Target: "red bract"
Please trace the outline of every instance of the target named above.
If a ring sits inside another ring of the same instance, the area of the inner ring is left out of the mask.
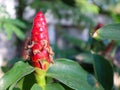
[[[44,70],[46,70],[48,65],[51,63],[49,62],[53,62],[52,58],[54,54],[51,48],[49,43],[48,30],[47,24],[43,13],[42,12],[38,12],[34,19],[33,23],[33,27],[31,33],[31,42],[32,44],[28,46],[31,50],[31,54],[30,57],[32,61],[34,67],[36,67],[40,68]]]
[[[94,31],[95,31],[104,26],[102,23],[98,23],[96,27],[95,25]]]

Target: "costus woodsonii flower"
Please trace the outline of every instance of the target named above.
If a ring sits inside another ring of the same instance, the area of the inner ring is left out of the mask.
[[[50,46],[49,38],[48,33],[48,28],[47,23],[45,19],[44,14],[40,11],[39,11],[34,18],[33,22],[33,26],[31,32],[31,36],[29,40],[30,40],[30,44],[26,47],[29,49],[29,57],[34,67],[41,68],[39,69],[47,70],[48,67],[51,62],[54,63],[53,60],[53,58],[54,52],[53,52],[51,47]]]

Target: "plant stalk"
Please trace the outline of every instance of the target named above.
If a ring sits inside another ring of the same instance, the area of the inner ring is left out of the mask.
[[[38,85],[43,89],[41,90],[45,90],[46,84],[45,76],[46,72],[46,71],[38,69],[36,69],[35,71],[35,75]]]

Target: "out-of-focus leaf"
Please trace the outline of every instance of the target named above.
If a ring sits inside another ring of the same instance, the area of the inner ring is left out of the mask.
[[[83,12],[85,12],[88,11],[86,12],[98,13],[99,9],[97,6],[91,3],[90,3],[86,0],[76,0],[76,5],[81,8],[82,13]]]
[[[56,83],[51,83],[53,84],[47,84],[46,86],[46,90],[65,90],[60,84]]]
[[[118,24],[111,24],[104,26],[96,31],[93,35],[94,38],[99,39],[109,39],[116,40],[120,40],[120,23],[116,23]]]
[[[65,34],[64,35],[65,40],[66,40],[71,43],[74,44],[76,44],[74,45],[80,48],[80,49],[84,49],[85,48],[87,43],[84,41],[74,37],[69,36]]]
[[[25,38],[25,34],[23,33],[21,29],[20,29],[14,25],[9,23],[5,23],[4,25],[5,31],[7,35],[8,40],[12,38],[12,34],[15,33],[16,36],[22,40]]]
[[[10,40],[12,37],[13,31],[11,29],[11,25],[6,23],[4,25],[5,32],[8,40]]]
[[[34,68],[30,66],[30,65],[25,63],[21,61],[20,61],[16,63],[11,70],[10,70],[6,73],[5,74],[0,80],[0,90],[5,90],[11,85],[18,81],[23,77],[26,75],[27,75],[34,71]]]
[[[25,34],[23,32],[20,28],[26,28],[26,25],[24,24],[25,23],[17,19],[13,19],[7,18],[9,19],[4,18],[0,18],[0,31],[3,30],[5,31],[6,35],[8,40],[12,38],[12,34],[15,33],[15,34],[19,39],[23,40],[25,38]]]
[[[66,0],[63,0],[61,1],[70,6],[71,6],[75,7],[75,0],[68,0],[70,1]]]
[[[93,76],[89,74],[80,67],[76,62],[66,59],[59,59],[55,61],[55,64],[52,64],[48,70],[47,72],[47,76],[54,78],[58,80],[71,88],[77,90],[103,90],[103,89],[100,85],[96,86],[96,83],[98,83]]]
[[[12,29],[16,36],[22,40],[24,40],[25,36],[25,35],[20,29],[15,26],[13,26]]]
[[[42,89],[38,84],[34,84],[30,90],[42,90]]]
[[[81,62],[92,64],[93,62],[93,57],[91,53],[89,52],[85,52],[81,53],[75,56],[76,59]]]
[[[2,31],[3,25],[2,27],[2,22],[0,22],[0,32]]]
[[[109,61],[108,61],[104,58],[101,56],[94,54],[94,65],[93,63],[94,67],[95,73],[98,80],[105,89],[106,90],[112,90],[113,84],[113,69]]]
[[[120,21],[120,14],[112,14],[112,17],[114,21],[119,23]]]
[[[8,21],[6,22],[12,24],[21,28],[26,28],[26,24],[22,21],[18,19],[9,19],[5,20]]]

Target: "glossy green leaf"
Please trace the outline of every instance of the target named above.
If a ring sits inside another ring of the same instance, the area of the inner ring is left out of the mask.
[[[93,35],[94,38],[99,39],[109,39],[116,40],[120,40],[120,23],[116,23],[118,24],[110,24],[103,27],[97,30]]]
[[[55,64],[52,64],[48,70],[47,72],[47,76],[54,78],[58,80],[71,88],[77,90],[103,90],[101,86],[97,86],[96,88],[96,84],[97,82],[93,76],[89,74],[80,67],[79,64],[76,63],[76,62],[66,59],[59,59],[55,61]]]
[[[56,83],[51,83],[53,84],[47,84],[46,86],[46,90],[65,90],[60,84]]]
[[[34,70],[34,68],[28,64],[21,61],[20,61],[16,63],[11,70],[10,70],[6,73],[5,74],[0,80],[0,90],[5,90],[11,85],[18,81],[23,77],[33,72]]]
[[[106,90],[112,90],[113,84],[113,69],[109,61],[104,58],[101,56],[94,54],[94,65],[93,63],[94,67],[95,73],[98,80],[105,89]]]
[[[38,84],[34,84],[30,90],[42,90],[42,89]]]

